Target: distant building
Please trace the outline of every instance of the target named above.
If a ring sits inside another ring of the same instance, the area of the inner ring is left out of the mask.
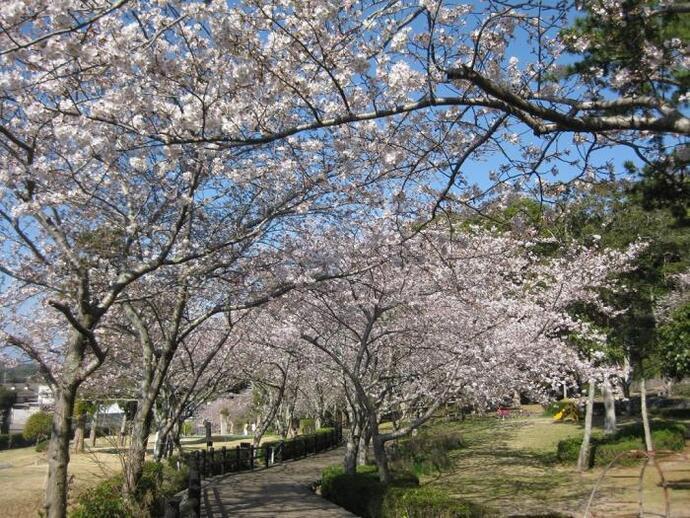
[[[16,393],[18,398],[13,406],[10,416],[10,432],[13,433],[22,431],[28,417],[42,409],[50,407],[54,404],[54,395],[49,385],[28,381],[23,383],[2,383],[3,387]]]

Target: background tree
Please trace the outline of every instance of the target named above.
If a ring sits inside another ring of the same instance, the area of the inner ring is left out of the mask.
[[[17,397],[16,392],[7,388],[4,386],[0,386],[0,433],[5,434],[9,433],[11,413],[13,405],[15,404]]]

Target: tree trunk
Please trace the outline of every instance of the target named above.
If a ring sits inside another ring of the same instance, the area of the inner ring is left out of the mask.
[[[602,389],[605,410],[604,433],[608,435],[615,434],[617,429],[615,402],[611,385],[608,379],[604,381]]]
[[[167,424],[159,423],[156,433],[156,439],[154,443],[153,457],[155,461],[159,461],[165,457],[166,452],[166,448],[168,444],[168,440],[170,436],[169,430],[172,429]]]
[[[625,377],[622,381],[623,394],[625,399],[625,415],[630,418],[633,414],[633,407],[631,395],[631,386],[632,382],[631,377],[631,369],[630,360],[627,354],[624,358],[624,369],[627,373]]]
[[[357,465],[366,465],[368,461],[369,446],[371,442],[371,435],[367,426],[360,436],[359,441],[357,459]]]
[[[647,410],[646,399],[646,381],[643,376],[640,381],[641,412],[643,424],[645,440],[645,444],[647,452],[653,452],[654,450]]]
[[[123,412],[123,413],[119,435],[119,441],[118,443],[120,447],[124,447],[125,445],[126,438],[127,418],[126,413]]]
[[[46,483],[44,501],[44,513],[47,518],[65,518],[67,507],[67,481],[69,457],[69,444],[71,428],[71,421],[78,385],[61,386],[56,392],[55,407],[52,424],[52,431],[48,449],[48,472]]]
[[[123,490],[126,495],[132,495],[137,486],[142,473],[145,460],[146,450],[152,422],[153,412],[152,414],[153,401],[148,399],[139,402],[136,413],[132,422],[132,430],[130,438],[130,443],[124,468],[125,473]]]
[[[85,449],[85,436],[86,414],[82,413],[76,417],[75,429],[73,445],[74,445],[74,453],[83,453]]]
[[[577,468],[579,472],[589,468],[591,435],[592,429],[592,419],[595,388],[594,380],[590,379],[589,384],[585,415],[585,428],[582,442],[578,458]]]
[[[349,437],[346,442],[346,449],[344,459],[344,470],[346,474],[354,475],[356,473],[359,439],[351,433]]]
[[[379,479],[382,483],[387,484],[391,482],[391,476],[388,464],[388,461],[385,449],[385,444],[376,430],[372,434],[373,447],[375,460],[378,468]]]
[[[177,451],[178,455],[181,455],[183,450],[182,449],[180,438],[183,426],[183,421],[178,419],[175,423],[172,430],[171,435],[172,440],[174,449]]]
[[[98,412],[94,411],[91,421],[90,438],[90,444],[91,448],[95,448],[96,446],[97,433],[98,417]]]

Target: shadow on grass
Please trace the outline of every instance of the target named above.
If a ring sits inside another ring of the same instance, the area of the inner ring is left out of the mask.
[[[540,449],[538,443],[531,447],[512,447],[509,442],[534,422],[528,419],[500,420],[486,418],[446,425],[455,429],[461,434],[468,447],[452,452],[453,468],[426,479],[424,483],[433,486],[440,486],[460,498],[464,498],[500,510],[500,515],[543,516],[558,516],[562,512],[569,513],[561,516],[570,516],[579,503],[588,497],[591,488],[577,477],[570,468],[560,465],[557,461],[555,449]]]

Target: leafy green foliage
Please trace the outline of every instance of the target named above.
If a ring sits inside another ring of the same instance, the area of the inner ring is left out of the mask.
[[[461,438],[457,432],[449,431],[438,431],[434,433],[426,431],[415,436],[398,441],[391,450],[391,466],[398,471],[409,471],[418,475],[438,473],[448,469],[453,463],[449,455],[451,451],[459,449],[465,446]]]
[[[634,262],[634,268],[617,276],[617,288],[603,292],[603,299],[607,305],[621,312],[616,318],[600,312],[595,308],[580,308],[580,315],[586,315],[589,320],[607,333],[607,356],[612,361],[620,363],[626,355],[639,374],[643,365],[647,377],[663,370],[663,358],[659,350],[657,319],[655,314],[657,302],[672,288],[672,276],[690,268],[690,233],[688,227],[680,226],[668,211],[659,209],[647,212],[630,194],[630,183],[621,183],[597,187],[587,196],[568,205],[566,213],[554,230],[557,235],[568,236],[578,241],[585,241],[593,235],[601,235],[601,245],[608,248],[623,249],[632,243],[643,240],[647,245]]]
[[[680,107],[688,104],[680,101],[690,88],[690,73],[685,66],[667,66],[678,52],[678,46],[690,40],[690,14],[667,9],[673,2],[663,2],[659,0],[625,0],[620,7],[624,18],[602,16],[593,11],[576,20],[573,26],[561,34],[568,50],[580,58],[567,68],[567,74],[576,75],[589,81],[598,88],[616,90],[626,96],[640,95],[661,98]],[[688,222],[688,210],[690,206],[690,179],[687,154],[674,147],[675,142],[667,143],[658,135],[653,140],[645,165],[641,169],[631,162],[625,165],[628,172],[637,175],[640,180],[633,188],[645,210],[668,208],[678,222]],[[616,114],[630,113],[634,108],[618,108]],[[650,53],[657,54],[656,58],[644,59]],[[602,8],[597,2],[587,6]]]
[[[321,488],[322,496],[359,516],[366,518],[374,518],[379,516],[386,487],[379,481],[375,466],[359,466],[355,475],[345,474],[342,466],[337,465],[326,468],[322,473],[321,480]]]
[[[437,488],[419,487],[417,477],[410,473],[395,472],[393,482],[386,486],[379,481],[375,466],[359,466],[355,475],[349,475],[344,473],[341,465],[327,467],[322,473],[321,490],[324,497],[364,518],[453,518],[490,516],[482,507],[456,498]]]
[[[428,487],[410,488],[400,488],[396,487],[390,489],[386,494],[383,507],[384,511],[382,516],[393,518],[401,517],[414,518],[472,518],[492,515],[480,506],[466,501],[459,501],[440,489]]]
[[[12,407],[16,403],[17,396],[15,391],[8,389],[3,386],[0,386],[0,433],[5,434],[9,433],[9,419]]]
[[[626,0],[620,4],[625,24],[616,16],[606,17],[589,10],[584,17],[576,20],[573,26],[561,34],[569,52],[579,55],[580,59],[571,65],[568,72],[589,79],[595,84],[604,88],[615,88],[625,93],[655,95],[666,93],[674,100],[690,89],[690,74],[683,68],[662,67],[653,63],[644,63],[641,57],[645,55],[649,47],[653,46],[665,55],[658,63],[671,63],[674,51],[666,42],[676,37],[680,42],[690,40],[690,16],[686,13],[677,13],[659,10],[663,3],[658,0]],[[628,74],[624,81],[620,76],[613,86],[611,78],[621,72]],[[655,11],[654,15],[645,14],[644,10]],[[591,7],[597,3],[586,4]]]
[[[39,442],[50,437],[52,428],[52,414],[40,411],[31,415],[27,420],[24,427],[23,434],[25,438]]]
[[[659,329],[659,334],[660,352],[662,359],[662,367],[665,375],[679,380],[690,375],[690,303],[673,312],[669,321],[662,325]]]
[[[16,433],[12,434],[0,434],[0,451],[8,449],[21,448],[30,446],[33,442],[32,440],[28,439],[21,433]]]
[[[315,420],[310,418],[303,418],[299,420],[299,429],[301,434],[313,434],[316,430],[315,424]]]
[[[559,441],[557,447],[557,459],[561,462],[568,463],[577,461],[579,454],[580,446],[583,440],[579,438],[570,438]]]
[[[606,465],[617,458],[617,463],[624,464],[629,464],[637,462],[641,456],[632,454],[626,455],[620,455],[635,450],[645,450],[643,427],[641,423],[635,423],[621,428],[615,436],[601,436],[592,438],[590,465]],[[653,421],[650,425],[652,429],[652,440],[657,450],[670,450],[679,451],[684,448],[686,428],[683,424],[670,421]],[[570,438],[559,442],[557,448],[557,457],[559,461],[567,463],[577,462],[581,442],[581,438]]]
[[[116,476],[102,482],[93,488],[83,493],[78,499],[78,503],[76,507],[70,514],[70,518],[130,518],[134,515],[127,505],[121,494],[122,480],[122,476]]]
[[[137,487],[133,501],[126,501],[121,494],[123,479],[121,474],[108,479],[80,495],[76,508],[70,514],[70,518],[131,518],[143,516],[163,516],[165,499],[186,488],[188,472],[185,465],[178,471],[176,467],[176,458],[172,458],[166,463],[145,462],[141,479]]]

